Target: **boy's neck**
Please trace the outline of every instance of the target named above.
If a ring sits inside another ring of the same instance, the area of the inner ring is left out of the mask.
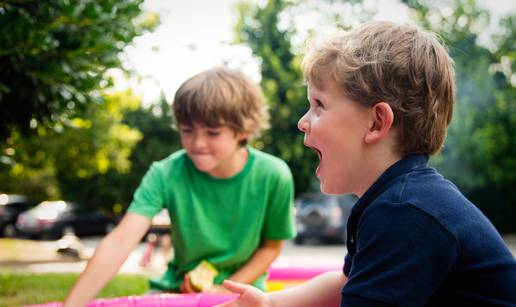
[[[389,147],[376,147],[365,154],[365,159],[362,161],[367,161],[367,166],[363,166],[365,171],[360,184],[357,192],[357,196],[361,197],[378,179],[387,169],[398,161],[402,159],[402,154],[395,152]]]
[[[221,179],[226,179],[232,177],[236,175],[243,170],[249,158],[249,154],[246,146],[244,146],[235,151],[233,156],[231,160],[227,161],[226,165],[224,165],[208,173],[210,176]]]

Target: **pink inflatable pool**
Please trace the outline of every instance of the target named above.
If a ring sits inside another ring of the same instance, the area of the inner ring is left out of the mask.
[[[238,294],[221,294],[198,293],[194,294],[160,294],[141,296],[131,296],[118,298],[98,299],[92,301],[86,306],[91,307],[205,307],[217,305],[237,298]],[[282,267],[274,266],[269,269],[268,285],[270,290],[279,290],[298,283],[329,271],[341,270],[341,267],[337,266],[303,267],[304,266],[294,267]],[[24,307],[62,307],[62,302],[52,302],[46,304],[30,305]]]
[[[269,270],[269,276],[267,282],[267,287],[269,292],[281,290],[295,286],[300,284],[307,280],[324,273],[330,271],[341,271],[342,269],[341,265],[335,265],[327,266],[308,267],[306,266],[287,266],[273,265]]]
[[[97,299],[91,302],[86,306],[91,307],[205,307],[217,305],[234,299],[239,296],[236,294],[219,294],[198,293],[194,294],[161,294],[142,296],[131,296],[118,298],[102,299]],[[62,307],[62,302],[53,302],[51,303],[36,305],[30,305],[30,307]]]
[[[307,280],[326,272],[333,271],[341,271],[343,267],[339,266],[329,266],[307,267],[294,267],[291,266],[287,267],[271,267],[269,270],[269,275],[268,279],[273,281],[280,280]]]

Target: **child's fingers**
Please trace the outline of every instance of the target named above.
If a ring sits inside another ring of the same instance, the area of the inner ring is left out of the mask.
[[[239,283],[229,280],[224,280],[223,284],[224,288],[225,288],[230,291],[235,293],[242,294],[247,289],[248,285]]]
[[[181,286],[182,289],[180,290],[184,293],[191,293],[195,292],[191,286],[189,276],[190,275],[186,274],[185,273],[183,282]]]
[[[182,293],[186,293],[185,284],[184,279],[180,286],[180,292]]]

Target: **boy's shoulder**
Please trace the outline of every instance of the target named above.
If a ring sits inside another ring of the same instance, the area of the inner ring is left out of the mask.
[[[449,211],[453,209],[457,210],[461,208],[473,206],[469,201],[458,189],[453,183],[446,179],[434,169],[430,167],[425,167],[413,170],[395,178],[388,184],[381,194],[380,193],[374,202],[377,206],[385,203],[408,204],[428,213],[438,214],[438,211]]]
[[[183,148],[172,153],[166,157],[160,160],[156,161],[153,162],[151,168],[157,169],[163,171],[167,171],[171,169],[176,168],[179,166],[184,164],[187,156],[185,151]]]
[[[491,224],[478,208],[465,197],[453,183],[446,179],[434,169],[430,167],[424,167],[414,170],[392,179],[384,188],[382,192],[377,195],[366,210],[370,213],[374,210],[380,210],[382,215],[390,213],[397,214],[403,210],[403,212],[423,216],[435,223],[456,237],[461,237],[461,229],[471,229],[475,227],[471,221],[483,226],[478,229],[483,228],[488,232]]]
[[[291,175],[290,169],[286,162],[280,158],[271,154],[264,152],[254,148],[249,147],[249,152],[254,158],[254,163],[256,167],[255,168],[259,170],[265,171],[269,171],[274,170],[274,171]]]
[[[254,155],[256,159],[262,161],[263,163],[267,163],[278,164],[286,165],[285,161],[278,157],[271,154],[252,147],[248,147],[249,152],[253,155]]]
[[[445,178],[433,168],[428,167],[423,169],[414,171],[401,178],[398,187],[399,201],[409,203],[425,211],[459,210],[468,208],[471,209],[476,208],[460,191],[455,184]]]

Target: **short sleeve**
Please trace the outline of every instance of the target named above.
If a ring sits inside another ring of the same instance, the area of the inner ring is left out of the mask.
[[[346,277],[349,277],[349,273],[351,266],[351,259],[349,254],[348,252],[345,256],[344,260],[344,264],[342,269],[343,273]]]
[[[160,174],[160,170],[157,163],[153,163],[143,178],[139,186],[134,193],[133,199],[127,211],[128,212],[139,214],[149,218],[151,218],[157,214],[164,206],[163,185],[162,178]]]
[[[415,306],[421,306],[426,304],[450,270],[457,257],[457,244],[454,237],[432,217],[419,209],[409,204],[391,204],[385,203],[369,211],[365,211],[358,226],[356,241],[356,253],[352,257],[352,263],[349,271],[347,284],[342,289],[342,306],[354,306],[357,298],[363,302],[367,301],[392,305]]]
[[[275,240],[281,240],[290,239],[295,236],[295,230],[293,216],[293,209],[294,187],[292,175],[287,165],[283,163],[281,168],[276,168],[278,173],[268,192],[269,194],[267,208],[262,235],[264,239]]]

